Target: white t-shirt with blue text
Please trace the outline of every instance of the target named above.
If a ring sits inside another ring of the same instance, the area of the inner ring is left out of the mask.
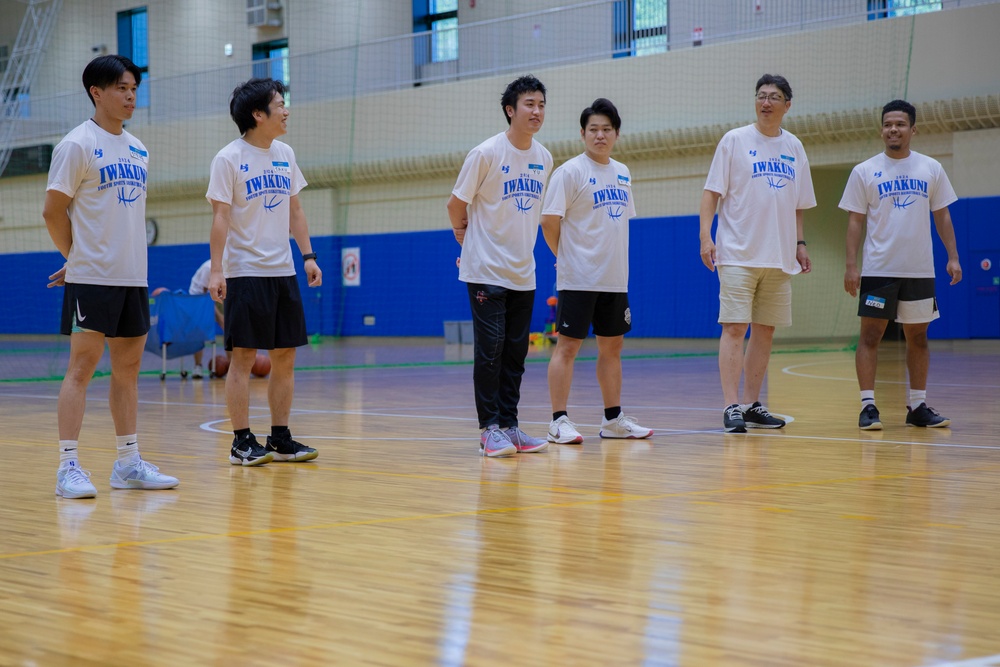
[[[459,278],[462,282],[494,285],[517,291],[535,290],[535,262],[533,252],[538,233],[545,184],[552,169],[553,160],[550,152],[533,139],[530,149],[520,150],[513,146],[504,132],[488,139],[470,151],[463,165],[453,191],[454,196],[468,204],[468,223],[462,247]]]
[[[862,257],[862,276],[910,278],[934,278],[930,214],[946,207],[958,199],[941,164],[931,157],[912,151],[906,159],[893,159],[883,152],[856,166],[852,171],[839,206],[842,210],[867,215],[866,234]]]
[[[147,253],[145,223],[145,210],[149,156],[145,147],[136,137],[125,131],[118,135],[108,133],[91,119],[71,131],[54,149],[49,169],[47,190],[55,190],[73,198],[67,210],[71,222],[72,243],[66,265],[65,282],[75,284],[147,287]]]
[[[777,137],[764,136],[753,124],[728,131],[717,146],[704,189],[721,194],[716,239],[716,264],[761,268],[777,268],[791,275],[800,274],[801,268],[796,260],[797,240],[796,211],[815,207],[816,203],[808,160],[801,142],[791,133],[783,129]]]
[[[628,291],[628,266],[629,220],[636,215],[629,168],[612,158],[606,166],[583,154],[569,160],[556,169],[546,189],[542,214],[562,216],[557,258],[557,290],[569,290],[624,293]]]
[[[222,261],[223,273],[226,278],[243,277],[279,277],[296,275],[290,245],[290,198],[298,194],[307,184],[296,163],[294,151],[285,143],[275,140],[268,149],[257,148],[239,137],[218,152],[211,165],[209,186],[206,196],[209,202],[216,201],[231,205],[231,222]]]

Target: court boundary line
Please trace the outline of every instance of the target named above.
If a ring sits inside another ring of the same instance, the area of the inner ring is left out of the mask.
[[[780,370],[784,374],[810,379],[857,382],[857,377],[852,377],[846,378],[830,376],[812,375],[804,373],[794,372],[792,369],[821,365],[825,362],[808,362],[784,367]],[[1000,385],[971,384],[957,383],[946,383],[928,382],[928,386],[939,387],[951,387],[985,389],[1000,389]],[[888,380],[880,380],[876,379],[876,384],[887,384],[908,385],[908,381]]]
[[[793,434],[770,429],[763,433],[729,434],[718,428],[706,429],[682,429],[654,428],[654,436],[658,434],[675,436],[684,435],[704,435],[719,434],[729,437],[762,437],[773,436],[786,438],[869,444],[883,444],[992,450],[1000,450],[1000,445],[996,446],[955,443],[927,442],[907,440],[890,440],[860,437],[856,438]],[[411,419],[415,418],[445,421],[475,421],[474,417],[449,417],[438,415],[420,415],[352,410],[293,409],[291,414],[320,414],[387,417]],[[296,433],[296,437],[303,439],[347,440],[373,440],[388,441],[409,440],[413,438],[379,438],[343,436],[315,436]],[[225,405],[219,404],[140,400],[141,405],[192,407],[214,406],[224,410]],[[208,420],[198,425],[200,431],[220,435],[231,433],[214,428],[214,424],[225,422],[227,418]],[[714,411],[716,408],[693,408],[678,406],[630,406],[634,409],[683,410]],[[0,392],[0,397],[57,400],[58,395],[46,396],[27,394]],[[475,439],[458,436],[443,436],[427,439],[434,441],[458,441]],[[269,409],[265,406],[250,406],[250,410],[265,412]],[[522,423],[545,427],[544,422],[526,421]],[[106,398],[88,397],[88,401],[106,402]],[[601,425],[580,422],[578,425],[597,428]],[[101,448],[85,447],[84,449],[102,450]],[[790,418],[790,423],[795,421],[794,417],[783,415]],[[546,406],[533,406],[541,410]]]
[[[363,363],[355,364],[306,365],[295,367],[295,372],[366,370],[407,368],[466,366],[474,364],[473,358],[466,360],[439,360],[423,362],[403,362],[368,364]],[[621,361],[659,359],[679,359],[717,356],[719,351],[631,354],[623,353]],[[853,351],[853,346],[838,348],[825,348],[821,347],[772,350],[772,354],[803,354]],[[64,375],[58,376],[11,378],[0,378],[0,384],[60,382],[64,379]],[[110,378],[111,372],[99,369],[94,372],[93,380]],[[139,376],[154,377],[161,375],[161,370],[150,369],[140,372]],[[549,363],[549,357],[529,357],[524,363]],[[577,361],[589,362],[596,361],[597,356],[577,356]],[[167,376],[178,376],[180,371],[171,370],[166,372]]]

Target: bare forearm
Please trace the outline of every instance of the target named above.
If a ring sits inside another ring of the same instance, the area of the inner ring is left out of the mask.
[[[560,236],[560,229],[561,217],[553,215],[542,216],[541,225],[544,240],[554,256],[558,257],[558,248]]]
[[[450,222],[456,241],[463,246],[465,233],[469,223],[468,218],[468,203],[451,194],[446,206]]]
[[[452,195],[447,205],[447,209],[451,225],[453,229],[465,229],[468,225],[468,207],[467,203]]]
[[[211,272],[221,272],[222,268],[222,258],[226,243],[229,226],[229,220],[227,216],[218,212],[213,216],[213,221],[210,233],[210,248]]]
[[[858,262],[858,254],[862,239],[865,216],[855,213],[850,213],[849,218],[846,236],[846,266],[850,268],[856,267]]]
[[[69,253],[72,245],[72,228],[70,220],[68,216],[63,216],[63,219],[59,220],[48,217],[45,218],[46,226],[49,234],[52,239],[54,244],[64,258],[68,258]]]
[[[42,214],[48,232],[56,247],[64,257],[68,257],[72,244],[72,225],[68,210],[71,203],[71,198],[58,191],[51,190],[46,193]]]
[[[702,241],[707,240],[711,240],[711,234],[712,224],[717,210],[720,194],[704,189],[700,206],[700,237]]]
[[[302,254],[307,254],[312,252],[311,241],[309,234],[308,224],[304,214],[293,216],[290,221],[290,231],[298,246]]]

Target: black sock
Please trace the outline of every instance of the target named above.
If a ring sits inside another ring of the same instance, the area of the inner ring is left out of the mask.
[[[617,418],[622,412],[620,406],[613,407],[604,409],[605,417],[606,420],[610,421]]]
[[[249,428],[234,430],[234,435],[238,441],[243,439],[250,435],[251,435],[251,429]]]
[[[552,421],[557,421],[560,417],[564,416],[568,416],[568,415],[567,411],[558,411],[553,413]]]
[[[272,425],[271,430],[271,438],[279,438],[290,437],[290,432],[287,426],[284,425],[280,426],[276,426]]]

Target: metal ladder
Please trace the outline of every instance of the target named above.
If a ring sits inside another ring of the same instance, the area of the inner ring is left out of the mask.
[[[24,0],[28,6],[5,70],[0,81],[0,176],[4,172],[13,149],[13,137],[21,116],[22,104],[34,78],[62,4],[62,0]]]

